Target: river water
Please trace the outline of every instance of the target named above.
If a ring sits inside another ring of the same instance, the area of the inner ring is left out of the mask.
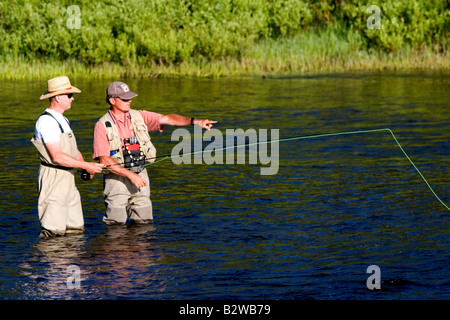
[[[82,197],[86,230],[85,234],[48,240],[39,239],[36,184],[38,165],[37,153],[30,142],[36,120],[48,104],[38,98],[46,90],[46,81],[1,81],[0,150],[3,160],[0,183],[0,299],[144,299],[157,300],[254,299],[258,300],[333,299],[450,299],[449,210],[440,202],[402,152],[388,131],[380,131],[279,142],[278,171],[271,175],[261,175],[262,163],[174,164],[170,158],[149,167],[155,220],[152,225],[107,227],[102,222],[103,204],[101,175],[88,182],[75,177]],[[227,129],[279,129],[279,138],[390,128],[405,151],[443,202],[449,205],[450,106],[448,98],[450,74],[438,72],[390,73],[379,72],[266,78],[126,80],[132,90],[140,95],[133,100],[132,107],[168,114],[175,113],[220,121],[215,127],[225,135]],[[87,81],[70,79],[82,91],[65,114],[71,121],[81,151],[87,160],[91,158],[93,125],[108,110],[103,99],[109,80]],[[170,154],[177,142],[170,139],[176,128],[166,127],[163,133],[153,132],[152,139],[160,155]],[[372,273],[367,271],[371,265],[378,266],[381,289],[369,290],[367,282]]]

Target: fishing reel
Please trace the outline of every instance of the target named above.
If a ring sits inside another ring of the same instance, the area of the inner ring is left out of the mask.
[[[81,180],[85,181],[89,181],[91,180],[91,176],[90,173],[89,173],[84,169],[80,171],[80,174]]]

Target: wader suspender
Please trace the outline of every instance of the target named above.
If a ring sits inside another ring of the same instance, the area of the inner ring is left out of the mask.
[[[64,131],[61,124],[59,122],[52,114],[47,111],[45,111],[40,115],[48,115],[52,117],[58,124],[59,127],[61,131],[61,133],[64,133]],[[70,124],[68,120],[66,120],[69,125],[70,127]]]
[[[73,168],[62,166],[50,164],[43,161],[41,161],[41,165],[42,165],[53,168],[67,170],[72,170]],[[61,124],[59,122],[52,114],[47,111],[45,111],[40,115],[47,115],[52,117],[57,123],[61,131],[61,133],[64,133],[64,131]],[[68,120],[66,120],[69,125],[70,127],[70,124]]]

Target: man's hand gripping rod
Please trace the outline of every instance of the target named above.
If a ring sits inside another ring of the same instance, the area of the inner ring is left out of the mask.
[[[84,169],[83,168],[80,172],[79,170],[80,174],[81,180],[85,181],[89,181],[91,180],[91,176],[89,172],[88,172]],[[114,166],[118,165],[122,165],[125,163],[116,163],[114,164],[106,165],[102,171],[104,174],[108,173],[108,168]],[[154,157],[148,158],[144,159],[146,160],[150,160],[160,158],[165,158],[171,156],[169,155],[163,155]],[[144,166],[144,167],[150,164],[152,162],[149,162],[142,166]]]

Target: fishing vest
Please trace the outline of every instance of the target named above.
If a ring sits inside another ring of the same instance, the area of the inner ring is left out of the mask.
[[[41,116],[51,116],[57,122],[59,127],[61,131],[60,139],[61,147],[61,151],[76,159],[78,158],[78,150],[75,136],[72,131],[68,132],[64,132],[63,128],[56,118],[49,112],[44,111]],[[41,164],[47,166],[56,168],[68,170],[73,168],[60,166],[53,161],[42,139],[35,139],[35,135],[31,140],[32,143],[38,151]]]
[[[136,110],[130,109],[129,112],[132,129],[139,144],[140,150],[144,157],[144,161],[154,162],[156,157],[156,149],[152,143],[148,130],[148,129],[140,112]],[[105,126],[108,140],[110,145],[110,154],[111,158],[120,164],[125,164],[125,160],[124,152],[125,146],[123,140],[121,138],[114,120],[109,112],[99,119]]]

